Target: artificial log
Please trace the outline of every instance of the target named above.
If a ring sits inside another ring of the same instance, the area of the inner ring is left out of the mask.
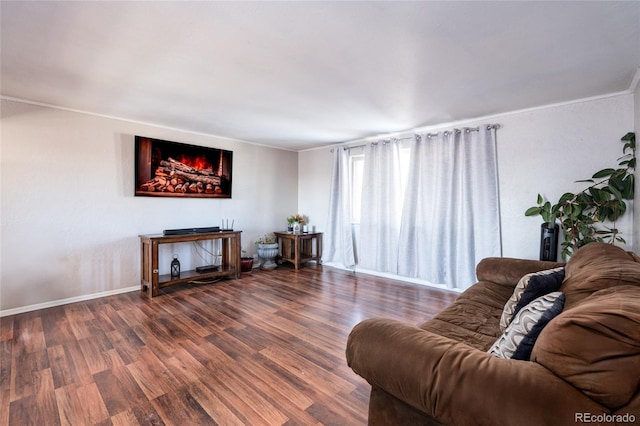
[[[212,194],[221,192],[221,178],[213,173],[212,169],[206,169],[202,170],[194,168],[170,158],[167,160],[162,160],[159,167],[156,170],[154,178],[140,185],[140,190],[150,192],[193,193],[201,193]]]
[[[214,176],[210,177],[197,175],[176,171],[176,175],[182,178],[186,181],[199,182],[199,183],[216,185],[220,185],[221,181],[220,177]]]
[[[162,174],[156,172],[156,176],[164,176],[163,175],[182,178],[186,181],[201,182],[205,184],[209,183],[213,185],[221,185],[221,180],[219,176],[215,175],[211,169],[200,170],[186,165],[171,158],[167,160],[162,160],[160,163]]]
[[[168,160],[162,160],[159,165],[188,173],[191,173],[207,175],[215,175],[212,169],[199,169],[189,166],[170,157],[169,156]]]

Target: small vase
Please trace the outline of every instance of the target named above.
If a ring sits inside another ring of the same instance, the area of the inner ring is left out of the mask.
[[[295,222],[293,228],[293,232],[295,233],[299,233],[301,230],[301,226],[299,222]]]
[[[274,243],[270,244],[258,244],[257,252],[261,259],[265,260],[264,261],[261,266],[261,269],[265,269],[269,270],[277,268],[277,264],[275,263],[275,259],[279,252],[279,243]]]
[[[287,230],[288,233],[293,233],[293,225],[288,225]]]

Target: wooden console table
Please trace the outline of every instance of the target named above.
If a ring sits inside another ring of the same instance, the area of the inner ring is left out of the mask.
[[[321,264],[322,244],[322,233],[317,232],[313,233],[298,233],[274,232],[281,250],[281,260],[290,262],[294,264],[295,269],[299,269],[303,263],[314,259],[318,265]]]
[[[227,277],[240,278],[241,231],[222,231],[224,232],[200,233],[166,236],[161,234],[155,235],[140,235],[141,249],[141,291],[147,292],[150,298],[158,295],[160,288],[201,279],[220,277]],[[222,240],[221,266],[216,270],[201,273],[194,271],[180,271],[179,278],[172,278],[170,274],[159,275],[159,245],[164,244],[190,242],[206,240]]]

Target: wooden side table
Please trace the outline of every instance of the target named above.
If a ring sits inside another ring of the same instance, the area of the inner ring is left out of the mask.
[[[322,244],[322,238],[323,234],[321,232],[305,233],[274,232],[281,251],[281,260],[293,263],[297,271],[304,263],[311,260],[315,260],[318,265],[321,264]]]

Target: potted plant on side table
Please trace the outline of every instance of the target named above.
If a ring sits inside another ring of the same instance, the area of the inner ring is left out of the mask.
[[[308,223],[308,217],[300,213],[289,216],[287,219],[288,227],[288,232],[293,233],[299,233],[303,231],[303,227]]]

